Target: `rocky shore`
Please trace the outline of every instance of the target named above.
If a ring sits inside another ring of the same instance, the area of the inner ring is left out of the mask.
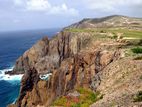
[[[110,105],[116,105],[126,107],[131,107],[131,105],[137,105],[136,107],[142,106],[141,103],[136,103],[132,101],[133,94],[142,89],[142,82],[140,79],[136,80],[142,73],[140,70],[142,62],[141,60],[133,60],[133,56],[126,56],[126,51],[132,46],[131,41],[121,39],[117,34],[111,37],[108,35],[110,31],[95,30],[91,29],[86,29],[80,28],[77,30],[71,29],[72,25],[69,30],[69,28],[65,29],[49,40],[48,37],[45,37],[40,40],[22,55],[16,62],[14,70],[13,69],[12,74],[19,74],[23,73],[24,75],[21,82],[20,94],[15,104],[8,105],[11,107],[47,107],[51,106],[54,101],[59,97],[68,95],[69,92],[75,90],[80,87],[90,89],[94,92],[99,91],[104,95],[103,99],[99,100],[90,107],[110,107]],[[105,20],[111,20],[115,17],[111,17]],[[101,21],[96,23],[102,23]],[[126,96],[123,95],[126,94]]]

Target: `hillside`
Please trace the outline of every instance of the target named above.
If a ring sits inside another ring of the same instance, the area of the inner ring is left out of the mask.
[[[71,25],[72,26],[66,27],[69,28],[109,28],[113,27],[114,28],[116,27],[119,28],[117,27],[121,28],[125,28],[134,29],[132,28],[138,29],[142,29],[141,27],[142,25],[142,18],[134,18],[125,16],[117,15],[112,15],[114,16],[109,16],[101,18],[94,18],[94,19],[92,18],[84,19],[81,21]]]
[[[141,73],[142,65],[142,30],[141,32],[142,24],[142,19],[138,18],[132,18],[124,16],[117,16],[115,15],[102,18],[92,19],[85,19],[82,21],[65,28],[65,29],[56,35],[51,39],[45,37],[40,40],[22,55],[16,62],[15,67],[11,74],[19,74],[23,73],[24,75],[21,82],[20,94],[18,99],[15,104],[9,105],[9,107],[75,107],[138,107],[142,107],[142,71]]]

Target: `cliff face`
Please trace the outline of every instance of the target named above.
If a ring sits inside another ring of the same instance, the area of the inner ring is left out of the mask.
[[[20,94],[16,104],[10,105],[10,107],[47,107],[51,105],[53,101],[60,97],[60,96],[67,95],[71,90],[75,90],[79,87],[89,88],[94,91],[99,91],[104,94],[104,98],[91,106],[94,107],[105,107],[104,104],[109,107],[111,104],[106,103],[113,101],[111,100],[119,99],[117,103],[121,103],[121,100],[124,100],[122,96],[121,89],[127,89],[127,87],[123,88],[119,88],[125,85],[129,85],[127,81],[122,82],[122,84],[114,85],[117,80],[117,75],[123,75],[123,70],[126,71],[125,66],[129,67],[134,71],[131,67],[134,63],[131,55],[129,59],[129,56],[125,61],[125,52],[129,46],[130,42],[122,39],[121,39],[118,34],[116,38],[112,36],[110,37],[109,33],[104,32],[100,31],[85,30],[83,29],[75,31],[71,29],[72,30],[66,30],[62,31],[50,40],[46,37],[37,42],[34,46],[23,54],[16,62],[15,67],[12,73],[17,74],[24,73],[21,83]],[[118,90],[121,94],[118,94],[121,96],[120,100],[116,95],[119,95],[113,92]],[[45,79],[40,78],[44,76],[49,74],[50,76]],[[139,70],[140,65],[138,62],[138,67],[134,66]],[[117,64],[120,65],[120,69],[115,69],[117,68]],[[131,60],[133,63],[127,63]],[[133,87],[132,83],[129,88]],[[132,79],[128,77],[126,80]],[[109,96],[110,92],[113,95]],[[137,71],[140,72],[140,70]]]
[[[68,94],[67,93],[67,92],[74,89],[78,87],[86,87],[90,88],[94,90],[96,89],[97,85],[99,85],[100,81],[96,74],[106,67],[106,66],[114,60],[118,59],[120,55],[120,53],[118,49],[113,50],[109,51],[104,49],[108,48],[108,46],[103,46],[100,44],[105,43],[100,40],[94,39],[94,34],[85,32],[79,33],[65,31],[61,31],[57,36],[50,40],[46,37],[39,41],[32,48],[25,52],[23,56],[20,57],[17,61],[13,72],[16,73],[24,73],[24,76],[22,80],[21,85],[20,95],[17,101],[16,105],[23,107],[30,107],[34,106],[41,105],[47,106],[51,104],[53,100],[62,95]],[[39,79],[39,75],[43,74],[47,74],[48,73],[52,73],[52,76],[46,81]],[[106,42],[109,42],[109,38],[108,41],[106,38]],[[95,84],[95,81],[99,82]],[[97,77],[97,80],[94,79]]]
[[[15,73],[23,73],[29,69],[29,68],[33,67],[37,69],[39,73],[40,72],[49,72],[53,69],[58,68],[63,60],[77,53],[82,49],[80,48],[84,48],[86,44],[83,44],[83,41],[89,39],[91,35],[87,34],[88,33],[80,34],[76,34],[68,32],[60,32],[56,37],[49,41],[47,37],[46,37],[39,41],[30,49],[24,53],[24,55],[19,58],[16,62],[16,64],[14,70]]]
[[[29,107],[40,105],[49,106],[52,102],[54,100],[62,95],[66,95],[69,91],[74,89],[78,87],[86,87],[94,89],[94,91],[97,86],[97,85],[95,82],[94,78],[98,72],[102,69],[108,64],[116,58],[114,58],[116,54],[115,52],[105,54],[98,51],[96,52],[87,54],[83,54],[75,55],[74,57],[68,58],[61,62],[61,64],[59,68],[52,71],[53,73],[49,80],[47,81],[43,81],[38,79],[38,72],[33,69],[28,71],[28,73],[24,75],[21,86],[21,93],[17,103],[18,105],[24,107],[24,106]],[[107,58],[106,62],[102,62],[101,58],[103,58],[103,57]],[[96,60],[100,62],[99,64],[95,62],[97,61]],[[97,59],[97,57],[100,57],[100,59]],[[99,81],[99,77],[97,81],[98,83]]]
[[[17,60],[13,71],[15,74],[24,73],[36,64],[38,60],[46,55],[47,55],[48,51],[48,49],[49,41],[47,37],[46,37],[41,40],[36,43],[38,44],[35,44],[32,48],[25,52],[23,56],[22,56]]]

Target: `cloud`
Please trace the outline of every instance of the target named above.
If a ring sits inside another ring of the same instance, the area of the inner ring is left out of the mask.
[[[46,0],[30,0],[26,2],[26,8],[27,10],[36,11],[48,11],[46,10],[51,8],[51,4]]]
[[[47,14],[58,15],[62,15],[66,14],[67,15],[78,16],[79,14],[79,13],[76,9],[69,7],[64,3],[63,3],[59,5],[52,5],[51,2],[50,4],[48,0],[14,0],[14,2],[15,6],[19,6],[19,4],[22,8],[23,9],[26,11],[37,12],[45,12]]]
[[[22,22],[18,19],[14,19],[13,22],[13,23],[17,23]]]
[[[71,15],[76,16],[79,14],[77,10],[76,9],[67,7],[68,6],[64,3],[60,6],[53,6],[49,12],[51,14],[63,14],[61,15],[66,14],[70,13],[69,14]]]
[[[142,6],[142,0],[100,0],[102,1],[98,0],[84,0],[84,4],[85,3],[87,8],[93,10],[98,10],[106,12],[112,12],[116,11],[116,12],[120,10],[122,10],[122,8],[125,8],[126,10],[126,8],[130,10],[135,9],[135,7],[140,6]]]
[[[13,1],[15,5],[22,5],[23,4],[22,0],[15,0]]]

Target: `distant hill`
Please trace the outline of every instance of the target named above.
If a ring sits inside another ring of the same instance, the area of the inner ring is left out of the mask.
[[[73,24],[65,28],[99,28],[114,27],[123,27],[134,28],[138,28],[142,29],[142,18],[137,18],[125,16],[119,15],[111,15],[113,16],[108,16],[100,18],[88,18],[84,19],[81,21]]]

